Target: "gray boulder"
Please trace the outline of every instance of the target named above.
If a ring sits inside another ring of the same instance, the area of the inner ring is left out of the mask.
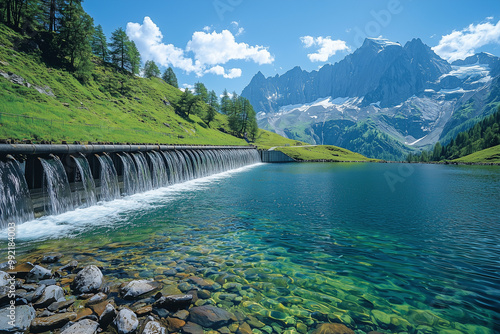
[[[6,333],[10,333],[25,332],[30,326],[32,320],[35,319],[36,314],[35,310],[32,306],[26,305],[22,305],[20,306],[16,306],[15,311],[15,322],[13,325],[8,323],[12,321],[9,317],[11,314],[11,309],[7,308],[0,309],[0,329]]]
[[[165,328],[161,326],[161,325],[159,322],[155,321],[149,321],[144,328],[144,329],[142,332],[142,334],[165,334],[167,333]]]
[[[99,324],[96,322],[89,319],[84,319],[74,324],[63,331],[62,330],[61,334],[94,334],[98,331],[97,330]]]
[[[160,287],[159,283],[152,280],[135,280],[130,282],[121,289],[121,293],[123,298],[128,299],[133,299],[153,291]]]
[[[64,292],[62,288],[56,285],[53,285],[46,287],[42,295],[38,301],[37,300],[34,306],[37,308],[43,308],[48,306],[55,302],[58,302],[65,301],[64,294]]]
[[[126,334],[133,333],[137,328],[139,324],[139,322],[136,315],[133,311],[130,310],[125,308],[120,311],[115,319],[114,323],[117,329],[119,334]]]
[[[99,268],[95,265],[87,266],[80,271],[75,278],[73,285],[74,289],[82,293],[87,293],[94,292],[98,291],[101,286],[103,282],[103,275]]]
[[[0,287],[7,286],[9,284],[10,276],[9,274],[3,271],[0,271]]]
[[[203,305],[205,306],[194,307],[190,309],[190,315],[189,320],[194,323],[198,324],[204,327],[209,328],[214,327],[214,328],[222,326],[228,323],[232,320],[236,320],[235,316],[223,309],[210,305]]]

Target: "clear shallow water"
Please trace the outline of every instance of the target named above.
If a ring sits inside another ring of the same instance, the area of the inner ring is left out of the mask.
[[[135,277],[160,277],[163,271],[175,267],[193,264],[197,274],[221,283],[236,282],[243,285],[237,289],[243,302],[229,303],[216,293],[213,298],[219,305],[257,316],[266,323],[279,322],[283,329],[296,327],[300,322],[311,328],[321,321],[341,321],[350,327],[367,331],[377,329],[390,332],[431,333],[500,333],[500,168],[429,165],[371,164],[267,164],[243,168],[238,171],[133,196],[96,207],[34,221],[19,226],[18,245],[28,258],[55,249],[72,255],[80,261],[96,263],[104,267],[106,276],[125,281]]]

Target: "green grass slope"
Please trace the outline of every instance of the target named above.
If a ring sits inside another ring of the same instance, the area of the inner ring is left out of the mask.
[[[259,133],[255,139],[254,145],[255,145],[260,149],[270,149],[271,147],[282,146],[294,146],[307,145],[307,144],[299,141],[286,138],[279,135],[273,132],[261,129],[260,128]]]
[[[275,149],[278,150],[297,160],[302,161],[324,160],[331,161],[351,161],[375,162],[379,160],[368,158],[360,154],[352,152],[348,150],[334,146],[326,145],[322,145],[318,146],[309,146],[279,147]]]
[[[123,74],[111,67],[96,63],[93,78],[88,84],[83,85],[67,71],[48,67],[40,61],[36,51],[29,54],[19,51],[23,38],[4,26],[0,24],[0,138],[4,139],[61,142],[86,141],[181,144],[242,145],[248,145],[245,141],[223,132],[228,129],[226,117],[219,114],[209,127],[197,116],[193,115],[185,119],[175,113],[172,104],[180,98],[181,91],[167,84],[161,79],[146,79]],[[18,83],[10,82],[16,77]],[[50,92],[48,95],[38,91]]]
[[[500,163],[500,145],[496,145],[498,146],[491,147],[460,158],[451,161],[453,162],[470,163]]]

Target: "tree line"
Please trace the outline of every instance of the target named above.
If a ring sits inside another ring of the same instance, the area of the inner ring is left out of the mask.
[[[187,87],[175,105],[175,109],[178,114],[184,117],[188,117],[193,113],[201,117],[208,126],[214,120],[217,112],[219,112],[227,116],[229,128],[234,136],[243,137],[249,140],[254,140],[257,135],[258,129],[256,118],[256,114],[248,99],[239,96],[235,93],[230,95],[226,89],[219,100],[215,91],[208,91],[206,87],[203,83],[199,82],[194,85],[193,93]]]
[[[113,80],[110,76],[106,79],[93,72],[94,68],[93,60],[99,59],[103,64],[112,64],[116,70],[133,75],[141,74],[141,56],[134,41],[130,40],[123,28],[118,28],[112,32],[110,40],[108,41],[101,25],[95,26],[92,17],[85,12],[82,6],[83,0],[0,0],[0,22],[19,32],[29,36],[31,41],[36,43],[35,52],[39,48],[44,62],[52,66],[59,66],[71,72],[83,83],[89,82],[93,76],[99,81],[99,77],[108,91],[126,95],[130,88],[126,80]],[[194,92],[185,89],[178,101],[172,103],[176,112],[183,117],[189,117],[192,113],[200,116],[209,127],[218,112],[227,115],[231,132],[235,136],[255,138],[257,130],[256,114],[248,100],[234,93],[230,95],[226,90],[220,99],[213,90],[209,92],[203,83],[197,82],[194,87]],[[160,77],[161,71],[153,60],[147,60],[142,68],[144,77],[149,78]],[[172,68],[168,67],[161,76],[164,81],[174,87],[179,88],[177,77]]]
[[[406,157],[408,162],[423,162],[449,160],[453,160],[493,146],[500,145],[500,106],[496,112],[488,116],[468,130],[460,133],[446,145],[441,145],[438,141],[434,146],[432,150],[422,152],[418,154],[410,154]]]
[[[122,71],[132,74],[139,74],[141,67],[141,56],[134,42],[129,39],[123,28],[117,28],[112,34],[109,43],[106,38],[101,25],[94,26],[94,21],[84,10],[82,6],[83,0],[0,0],[0,22],[19,32],[23,33],[31,37],[31,41],[37,43],[35,49],[39,48],[42,54],[43,60],[49,65],[62,67],[73,73],[80,80],[85,83],[90,80],[93,70],[92,55],[96,56],[103,62],[112,64]],[[178,88],[177,81],[171,67],[163,73],[167,82]]]

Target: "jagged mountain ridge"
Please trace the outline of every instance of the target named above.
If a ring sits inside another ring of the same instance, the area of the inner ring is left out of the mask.
[[[366,39],[360,48],[334,65],[327,64],[317,71],[308,72],[296,67],[282,75],[266,78],[259,72],[242,92],[242,96],[248,98],[258,113],[259,126],[290,138],[302,140],[315,144],[327,144],[338,145],[374,157],[391,158],[382,152],[387,144],[391,145],[392,158],[400,158],[412,149],[430,146],[468,120],[491,112],[498,101],[494,87],[499,83],[495,79],[500,73],[500,58],[484,52],[450,64],[439,56],[419,39],[414,39],[404,45],[380,39]],[[369,150],[363,140],[364,132],[355,132],[361,129],[374,132],[379,143]],[[464,118],[464,109],[468,114],[468,119]],[[463,107],[469,104],[474,104],[469,109]]]

